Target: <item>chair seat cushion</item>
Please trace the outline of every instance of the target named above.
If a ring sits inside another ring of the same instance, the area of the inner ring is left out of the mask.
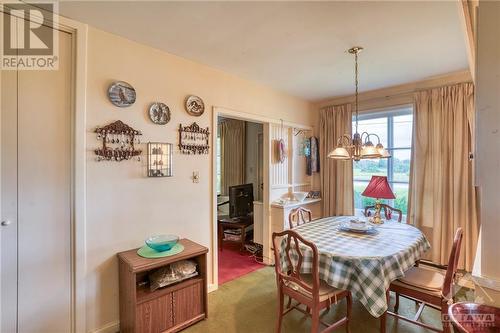
[[[345,290],[338,289],[331,286],[322,280],[320,280],[319,294],[319,298],[320,302],[327,300],[331,298],[344,291]],[[313,298],[311,293],[303,288],[297,284],[292,282],[286,282],[286,286],[294,290],[311,299]],[[308,285],[312,288],[313,282],[312,274],[301,274],[301,279]]]
[[[393,284],[405,287],[409,287],[412,289],[420,291],[440,297],[444,281],[444,276],[441,272],[434,270],[424,268],[420,267],[413,267],[405,272],[405,276],[393,282]]]

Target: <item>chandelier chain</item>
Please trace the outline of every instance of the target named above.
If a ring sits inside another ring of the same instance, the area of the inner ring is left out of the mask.
[[[356,50],[355,53],[355,109],[356,129],[356,133],[358,133],[358,87],[359,83],[358,78],[358,50]]]

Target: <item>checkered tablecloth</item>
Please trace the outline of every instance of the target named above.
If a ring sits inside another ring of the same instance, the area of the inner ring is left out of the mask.
[[[370,234],[360,234],[342,231],[338,228],[342,222],[347,222],[353,217],[347,216],[328,217],[302,225],[293,230],[316,245],[319,253],[319,268],[320,278],[333,287],[349,290],[366,308],[373,316],[378,317],[387,310],[387,305],[385,293],[392,281],[403,276],[405,271],[412,267],[431,246],[421,231],[411,225],[395,222],[387,222],[377,227],[376,233]],[[312,268],[312,251],[302,251],[305,256],[301,271],[305,273],[310,273]],[[281,256],[280,263],[283,269],[287,270],[287,264],[285,256]],[[298,256],[292,250],[291,258],[295,265]],[[285,239],[282,240],[280,254],[284,253]]]

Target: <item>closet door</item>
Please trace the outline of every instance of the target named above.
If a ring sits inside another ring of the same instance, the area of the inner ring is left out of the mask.
[[[17,238],[18,232],[17,213],[18,209],[17,194],[17,85],[18,79],[16,71],[2,71],[0,73],[0,121],[1,131],[0,135],[1,151],[0,181],[1,187],[1,214],[0,237],[1,250],[0,255],[1,264],[0,293],[0,332],[16,332],[17,328],[17,279],[18,273],[17,264]]]
[[[72,43],[70,34],[58,31],[59,39],[59,70],[41,71],[22,70],[9,73],[2,73],[2,98],[4,89],[4,81],[16,81],[16,85],[9,85],[5,103],[2,99],[2,219],[12,222],[2,229],[2,303],[5,292],[8,297],[6,308],[2,305],[2,332],[71,333],[72,271],[71,263],[72,199],[71,103]],[[15,305],[15,327],[12,321],[13,305]],[[16,104],[12,99],[16,96]]]

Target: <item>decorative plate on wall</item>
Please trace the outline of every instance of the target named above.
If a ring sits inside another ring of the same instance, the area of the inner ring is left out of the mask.
[[[119,107],[127,107],[135,103],[136,97],[136,91],[131,85],[126,82],[122,81],[117,81],[112,83],[108,89],[108,97],[112,104]]]
[[[160,102],[156,102],[152,104],[151,105],[149,109],[149,116],[152,122],[156,124],[162,125],[167,124],[170,120],[171,114],[169,108],[166,104]]]
[[[195,116],[201,116],[204,112],[205,107],[204,104],[203,100],[199,97],[194,95],[191,95],[186,98],[185,105],[186,110],[190,115]]]

